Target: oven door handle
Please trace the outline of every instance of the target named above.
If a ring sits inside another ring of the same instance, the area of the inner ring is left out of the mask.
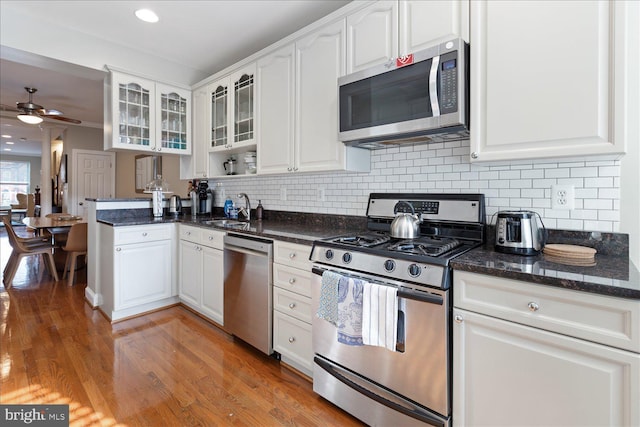
[[[397,293],[398,297],[422,302],[431,303],[439,305],[443,305],[444,301],[442,296],[426,292],[422,292],[413,290],[399,288]],[[315,266],[312,269],[312,273],[321,276],[326,270]]]
[[[440,427],[445,427],[445,423],[440,418],[430,414],[424,409],[412,404],[408,407],[397,403],[380,395],[372,390],[358,384],[347,377],[347,371],[343,371],[340,367],[334,365],[316,356],[314,362],[329,374],[347,386],[359,393],[385,406],[403,414],[421,421],[433,426]]]

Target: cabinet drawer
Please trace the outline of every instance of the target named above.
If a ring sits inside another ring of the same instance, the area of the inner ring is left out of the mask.
[[[280,353],[305,368],[308,372],[312,372],[313,367],[312,365],[313,357],[311,325],[300,321],[290,316],[274,311],[274,350]]]
[[[640,353],[640,305],[638,301],[552,287],[514,280],[466,272],[454,271],[454,303],[456,307],[499,318],[607,345]]]
[[[197,227],[182,225],[182,223],[179,227],[178,235],[179,239],[184,240],[193,241],[191,242],[199,243],[201,239],[201,233],[202,229]]]
[[[311,250],[311,246],[307,246],[293,243],[278,241],[274,241],[274,262],[309,271],[311,270],[312,264],[309,260]]]
[[[148,241],[153,241],[171,239],[172,235],[172,224],[168,224],[164,225],[151,225],[137,226],[115,227],[114,230],[114,244],[119,245],[133,243],[140,243]]]
[[[311,297],[311,270],[303,270],[280,264],[274,263],[273,268],[274,286],[282,288],[287,290],[307,297]]]
[[[312,319],[311,314],[311,302],[310,298],[276,287],[274,287],[273,295],[274,303],[274,309],[278,310],[283,313],[295,317],[303,322],[311,323]]]
[[[201,239],[200,242],[202,245],[218,249],[223,249],[223,240],[226,233],[224,232],[211,229],[200,229],[200,235]]]

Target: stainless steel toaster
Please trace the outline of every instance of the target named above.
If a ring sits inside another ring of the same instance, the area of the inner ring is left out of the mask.
[[[501,211],[497,213],[495,250],[499,252],[522,255],[535,255],[541,252],[544,245],[544,240],[545,231],[540,218],[541,227],[538,226],[538,220],[539,216],[536,212],[528,211]]]

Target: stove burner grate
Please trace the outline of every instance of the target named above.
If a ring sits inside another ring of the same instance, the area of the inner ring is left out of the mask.
[[[430,238],[423,238],[415,240],[404,240],[390,245],[386,248],[392,251],[432,256],[438,256],[450,251],[462,244],[457,239],[447,238],[442,238],[432,237]]]
[[[368,234],[349,236],[344,236],[336,238],[332,241],[335,243],[340,243],[353,246],[364,247],[371,247],[379,245],[387,242],[391,239],[389,236],[383,233],[368,233]]]

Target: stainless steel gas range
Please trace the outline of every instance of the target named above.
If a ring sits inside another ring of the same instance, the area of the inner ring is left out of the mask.
[[[312,284],[313,332],[314,365],[313,388],[315,392],[370,425],[422,425],[449,426],[451,422],[451,270],[449,263],[451,259],[483,243],[485,236],[485,217],[484,198],[483,194],[422,194],[372,193],[369,198],[367,213],[369,231],[355,235],[340,236],[314,242],[310,260],[314,262]],[[389,233],[392,221],[398,212],[406,212],[409,206],[421,218],[420,235],[413,239],[393,239]],[[371,340],[385,334],[386,345],[370,345]],[[393,298],[378,301],[379,292],[388,295],[390,290]],[[392,325],[393,341],[389,344],[389,325]],[[339,339],[348,330],[349,340]],[[332,300],[335,291],[337,302]]]

